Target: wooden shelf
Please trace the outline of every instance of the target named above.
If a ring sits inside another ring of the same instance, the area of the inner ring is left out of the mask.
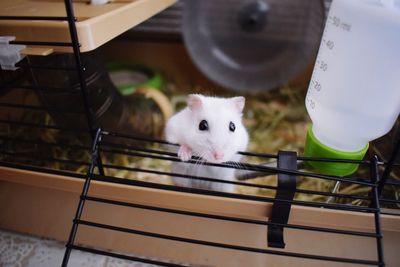
[[[77,19],[76,25],[79,41],[81,45],[81,52],[87,52],[95,49],[124,32],[153,16],[176,2],[176,0],[116,0],[104,5],[91,5],[86,1],[73,1],[75,15]],[[0,36],[10,35],[16,37],[16,41],[66,42],[67,43],[71,42],[67,21],[47,20],[0,20]],[[42,16],[61,17],[66,16],[64,1],[60,0],[2,0],[0,3],[0,16],[29,16],[38,17]],[[65,47],[53,46],[55,52],[72,52],[71,47]]]

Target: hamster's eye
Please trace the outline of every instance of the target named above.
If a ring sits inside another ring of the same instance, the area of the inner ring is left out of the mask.
[[[202,120],[199,125],[199,130],[201,131],[205,131],[209,129],[208,122],[206,120]]]
[[[229,126],[229,130],[232,132],[234,132],[236,128],[234,123],[232,122],[230,122]]]

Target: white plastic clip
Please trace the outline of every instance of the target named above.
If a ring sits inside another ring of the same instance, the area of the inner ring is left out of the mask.
[[[15,70],[19,68],[14,65],[18,62],[24,58],[25,56],[20,53],[21,50],[26,48],[26,46],[24,45],[19,45],[9,44],[9,42],[15,40],[15,36],[0,36],[0,63],[1,69],[6,70]]]

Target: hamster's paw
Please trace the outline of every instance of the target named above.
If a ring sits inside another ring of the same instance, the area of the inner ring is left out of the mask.
[[[190,160],[192,156],[192,152],[190,148],[189,147],[185,145],[181,145],[179,149],[178,154],[179,158],[183,161],[188,161]]]

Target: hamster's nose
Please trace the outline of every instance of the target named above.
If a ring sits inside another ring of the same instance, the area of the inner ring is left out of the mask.
[[[224,154],[222,151],[218,150],[217,150],[215,151],[214,151],[213,155],[216,160],[221,160],[223,158]]]

